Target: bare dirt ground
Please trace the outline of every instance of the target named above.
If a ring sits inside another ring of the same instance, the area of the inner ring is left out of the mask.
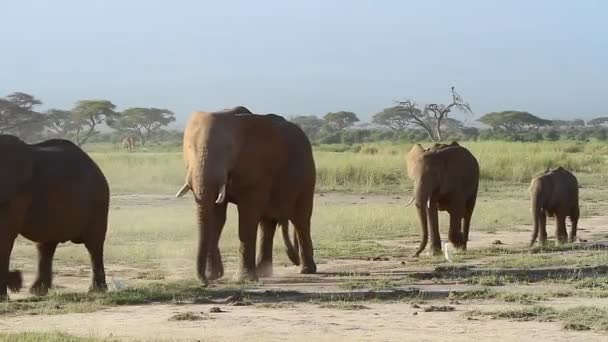
[[[436,266],[417,262],[409,257],[378,260],[344,259],[329,260],[319,266],[319,273],[315,275],[299,275],[295,267],[275,267],[275,276],[256,285],[256,291],[273,290],[306,293],[333,293],[342,294],[349,291],[347,283],[395,282],[393,287],[404,289],[415,288],[438,298],[428,299],[418,308],[413,307],[411,301],[360,301],[355,308],[346,304],[324,305],[317,302],[293,301],[288,298],[277,303],[256,303],[246,306],[206,304],[156,304],[136,306],[114,307],[91,313],[74,313],[57,315],[15,316],[0,317],[0,332],[33,331],[60,331],[82,336],[91,336],[144,340],[159,339],[163,340],[280,341],[286,340],[353,341],[471,341],[528,341],[536,339],[546,341],[606,341],[606,336],[597,332],[565,331],[560,322],[517,322],[505,320],[469,319],[463,313],[475,309],[496,309],[520,306],[491,300],[450,303],[444,294],[476,287],[461,282],[445,280],[439,283],[430,280],[410,278],[415,272],[432,272]],[[525,229],[488,233],[473,232],[470,248],[489,247],[496,239],[509,246],[523,246],[529,241],[529,227]],[[317,203],[335,203],[364,204],[369,203],[404,204],[408,199],[395,196],[348,195],[328,193],[316,196]],[[55,284],[61,284],[60,290],[86,291],[89,283],[89,270],[85,268],[78,270],[57,267],[55,271]],[[163,206],[175,199],[165,195],[120,195],[112,198],[113,208],[126,208],[134,206]],[[109,264],[107,268],[109,286],[113,289],[135,281],[145,270]],[[546,301],[543,305],[565,308],[577,305],[608,306],[608,299],[562,298]],[[592,217],[581,220],[582,236],[589,238],[587,229],[592,228],[594,236],[606,236],[608,232],[608,218]],[[181,313],[194,313],[200,315],[200,321],[175,321],[170,318]],[[451,305],[456,310],[448,312],[424,312],[423,308],[430,305]],[[387,245],[404,245],[415,241],[377,241]],[[26,283],[31,285],[33,274],[25,273]],[[542,292],[544,288],[531,286],[527,290]],[[17,299],[30,295],[20,292],[11,298]],[[192,272],[190,264],[181,268],[182,272]],[[222,312],[210,313],[211,307],[219,307]],[[235,271],[229,267],[225,272],[228,277]],[[174,274],[167,277],[178,279],[181,274]]]

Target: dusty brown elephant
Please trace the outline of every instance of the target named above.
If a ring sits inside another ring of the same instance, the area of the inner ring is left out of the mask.
[[[479,178],[479,167],[476,158],[465,148],[456,143],[448,144],[438,144],[426,150],[419,144],[414,145],[407,156],[407,163],[408,175],[414,183],[413,199],[407,204],[415,203],[421,225],[422,238],[418,249],[415,254],[416,257],[426,248],[430,230],[431,248],[431,254],[436,255],[441,253],[441,244],[438,220],[438,210],[447,211],[450,216],[448,239],[456,248],[466,249],[469,233],[470,222],[476,201]]]
[[[556,217],[556,236],[558,243],[575,242],[579,215],[578,183],[576,178],[573,174],[561,167],[553,169],[548,169],[544,173],[533,178],[530,185],[529,190],[534,223],[534,227],[530,245],[533,246],[538,236],[540,244],[545,244],[547,240],[546,223],[546,216]],[[567,216],[570,218],[571,224],[570,236],[568,237],[565,221]]]
[[[310,230],[310,219],[312,212],[315,181],[315,165],[309,140],[299,127],[274,114],[258,115],[242,112],[230,113],[222,112],[196,112],[191,115],[184,134],[184,154],[187,170],[186,183],[176,195],[181,196],[191,189],[198,205],[199,235],[199,248],[197,260],[197,273],[203,283],[221,277],[223,273],[221,258],[218,247],[218,242],[226,217],[226,207],[228,202],[236,204],[238,209],[240,249],[239,272],[234,276],[238,280],[255,280],[260,276],[272,275],[272,243],[277,224],[285,226],[288,220],[294,225],[297,239],[301,273],[316,273]],[[261,250],[256,264],[256,237],[259,223],[261,231]]]
[[[21,287],[20,271],[8,271],[11,251],[16,237],[20,235],[36,243],[38,251],[38,275],[30,290],[33,294],[42,295],[47,293],[52,281],[52,261],[57,245],[62,242],[84,243],[90,255],[93,274],[90,291],[103,291],[107,290],[103,259],[103,250],[106,232],[109,201],[109,188],[103,173],[89,156],[78,147],[67,140],[55,139],[30,145],[13,136],[0,134],[0,155],[4,164],[0,168],[0,297],[7,297],[7,286],[16,291]]]

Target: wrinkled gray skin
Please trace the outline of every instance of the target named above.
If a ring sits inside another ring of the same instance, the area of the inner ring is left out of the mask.
[[[530,244],[531,247],[536,241],[537,237],[541,245],[545,244],[547,240],[546,223],[546,216],[556,217],[556,237],[559,244],[570,242],[575,242],[579,215],[578,183],[576,177],[571,173],[561,167],[557,167],[559,168],[546,170],[544,173],[532,179],[529,189],[531,200],[531,207],[534,223],[534,229]],[[570,236],[568,236],[565,221],[566,217],[570,217],[571,225]]]
[[[315,168],[311,145],[306,136],[300,128],[277,115],[260,115],[239,112],[231,114],[224,112],[196,112],[192,114],[184,132],[184,156],[187,168],[186,183],[176,195],[180,196],[191,190],[197,203],[199,224],[199,252],[197,258],[197,271],[199,278],[204,284],[223,275],[218,243],[226,218],[226,203],[236,203],[239,217],[239,270],[235,276],[235,280],[248,281],[272,274],[272,242],[277,224],[281,224],[285,232],[288,220],[293,223],[297,238],[300,268],[301,273],[316,273],[310,229],[310,219],[313,207],[315,176]],[[262,241],[256,263],[256,239],[259,225]]]
[[[85,245],[90,255],[93,274],[90,291],[103,291],[107,290],[103,260],[103,250],[106,232],[109,201],[109,191],[107,182],[102,172],[88,155],[68,140],[55,139],[32,145],[27,144],[16,137],[8,135],[0,135],[0,157],[2,161],[0,168],[0,298],[7,298],[7,286],[14,291],[19,290],[22,284],[20,271],[8,271],[10,256],[15,239],[19,235],[35,242],[38,250],[38,274],[30,291],[37,295],[45,295],[52,284],[52,260],[57,244],[68,241]]]

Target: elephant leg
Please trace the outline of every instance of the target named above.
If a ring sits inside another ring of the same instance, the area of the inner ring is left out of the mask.
[[[428,202],[428,207],[427,212],[429,228],[430,232],[431,248],[431,255],[435,256],[437,255],[441,255],[441,240],[439,231],[438,210],[437,203],[432,200]]]
[[[463,242],[462,249],[465,250],[467,249],[467,244],[469,240],[469,233],[471,220],[474,209],[476,202],[476,196],[475,194],[466,204],[466,206],[463,221]]]
[[[299,245],[300,261],[301,259],[300,272],[302,274],[315,274],[317,269],[314,259],[314,253],[310,229],[311,225],[310,220],[310,215],[300,215],[292,221]]]
[[[92,272],[92,282],[88,292],[103,292],[107,291],[107,286],[106,281],[104,264],[103,257],[104,239],[92,239],[85,241],[85,246],[89,253],[91,262]]]
[[[54,254],[58,244],[57,242],[47,242],[43,243],[37,243],[38,257],[38,274],[36,279],[30,289],[31,293],[38,296],[43,296],[47,294],[49,289],[52,285],[52,263]]]
[[[570,216],[571,226],[569,240],[569,242],[573,243],[576,242],[577,228],[579,216],[579,208],[577,205],[573,210]]]
[[[463,241],[462,231],[463,211],[459,209],[450,212],[450,222],[448,234],[448,239],[452,244],[455,248],[462,249],[464,244]]]
[[[277,224],[277,221],[268,219],[262,219],[260,223],[260,243],[256,265],[257,275],[261,277],[271,277],[273,272],[272,262],[273,254],[273,242]]]
[[[568,238],[566,224],[565,225],[566,216],[562,214],[557,214],[556,217],[556,238],[559,245],[567,243]]]
[[[257,228],[260,217],[258,209],[252,204],[256,203],[252,201],[244,201],[238,204],[239,224],[238,233],[240,242],[239,253],[239,270],[233,278],[237,281],[257,281],[258,279],[255,268],[256,264],[256,248]]]
[[[547,239],[546,220],[546,214],[544,211],[538,216],[539,225],[538,233],[539,237],[539,243],[542,247],[543,246],[547,243]]]
[[[214,209],[216,212],[214,216],[215,218],[216,233],[209,242],[209,248],[208,252],[207,265],[205,273],[208,280],[216,280],[224,276],[224,270],[221,255],[219,248],[219,240],[226,220],[227,202],[223,202],[222,204],[216,204]]]
[[[0,239],[0,300],[7,300],[8,296],[7,287],[14,291],[18,291],[21,286],[21,279],[20,272],[18,271],[9,272],[9,265],[10,257],[16,236],[13,234],[8,234],[4,233]]]

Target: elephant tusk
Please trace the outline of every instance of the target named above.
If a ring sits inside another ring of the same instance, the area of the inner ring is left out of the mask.
[[[413,195],[410,200],[406,203],[405,207],[409,207],[413,202],[415,198],[414,197]]]
[[[215,202],[217,204],[223,203],[225,199],[226,195],[226,184],[224,183],[221,187],[217,198]]]
[[[187,183],[185,183],[176,194],[175,197],[180,197],[187,193],[191,188],[189,184]]]
[[[448,243],[446,242],[444,242],[444,254],[445,258],[448,262],[452,263],[452,261],[449,256],[448,251]]]

